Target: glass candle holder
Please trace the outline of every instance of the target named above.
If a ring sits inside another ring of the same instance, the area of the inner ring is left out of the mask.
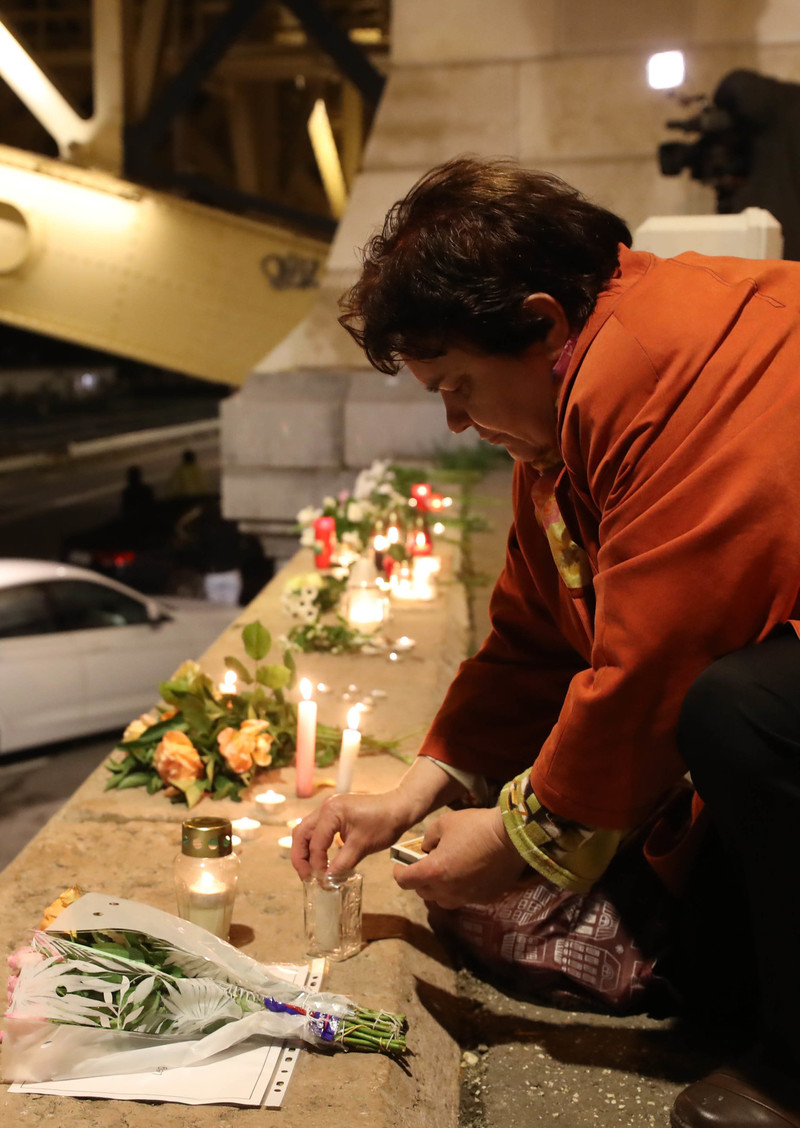
[[[182,831],[182,848],[174,863],[174,875],[178,914],[182,918],[196,924],[224,940],[228,939],[240,865],[240,860],[232,846],[232,827],[229,819],[210,816],[197,816],[184,820]]]
[[[311,956],[322,956],[335,961],[341,961],[357,953],[362,948],[362,889],[363,879],[361,873],[353,872],[333,879],[327,874],[313,875],[304,881],[304,912],[307,954]]]

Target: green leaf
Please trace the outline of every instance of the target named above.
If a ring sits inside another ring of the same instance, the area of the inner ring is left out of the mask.
[[[256,669],[256,678],[259,683],[273,690],[278,690],[286,687],[289,683],[292,675],[290,669],[286,666],[277,664],[261,666]]]
[[[120,743],[117,748],[124,751],[135,751],[147,749],[160,740],[167,731],[181,729],[182,719],[181,714],[177,714],[171,718],[160,721],[146,730],[141,736],[133,740]],[[169,683],[165,683],[159,688],[163,698],[163,687]],[[177,705],[178,702],[171,702]]]
[[[163,788],[163,782],[157,774],[154,774],[149,777],[146,787],[148,794],[154,794]]]
[[[229,669],[234,671],[239,679],[246,684],[251,684],[253,681],[253,677],[243,663],[233,656],[226,656],[224,659],[225,666]]]
[[[242,638],[247,655],[255,661],[259,661],[266,657],[271,647],[272,642],[270,632],[258,621],[249,624],[243,629]]]
[[[206,789],[206,782],[203,780],[176,780],[171,783],[177,788],[184,793],[187,804],[190,808],[197,804],[203,796]]]
[[[206,712],[205,706],[201,700],[187,695],[182,705],[182,710],[184,717],[190,728],[202,734],[206,734],[209,730],[211,722]]]
[[[297,678],[297,668],[295,659],[292,651],[287,649],[283,656],[283,662],[290,672],[290,679],[287,684],[287,688],[291,689],[295,686]]]
[[[123,777],[117,785],[120,790],[142,786],[146,786],[151,778],[151,773],[145,772],[132,772]]]

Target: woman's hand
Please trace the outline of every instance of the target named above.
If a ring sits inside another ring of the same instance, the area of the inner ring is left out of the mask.
[[[392,845],[407,830],[439,806],[465,794],[465,789],[436,763],[426,757],[418,757],[393,790],[377,795],[344,794],[331,797],[302,820],[293,832],[292,863],[302,880],[313,872],[324,873],[328,867],[328,851],[338,833],[343,843],[341,850],[330,863],[330,873],[335,874],[353,869],[363,857]]]
[[[415,820],[409,817],[396,791],[375,795],[342,794],[329,798],[301,821],[294,831],[291,857],[292,863],[301,879],[306,879],[312,872],[323,873],[328,869],[328,851],[338,833],[344,845],[330,862],[330,874],[342,873],[353,869],[364,856],[390,846]]]
[[[421,847],[429,856],[409,866],[395,865],[394,878],[402,889],[414,891],[426,901],[432,901],[447,909],[456,908],[467,903],[482,903],[493,900],[532,872],[506,835],[499,807],[446,812],[428,829]]]

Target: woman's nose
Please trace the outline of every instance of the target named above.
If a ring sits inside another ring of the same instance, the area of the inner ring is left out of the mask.
[[[445,409],[447,426],[452,433],[458,434],[468,429],[471,425],[471,420],[467,412],[459,405],[453,403],[451,398],[446,393],[442,393],[442,397]]]

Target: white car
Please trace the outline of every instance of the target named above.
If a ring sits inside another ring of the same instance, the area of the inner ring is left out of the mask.
[[[158,700],[158,682],[168,679],[183,660],[198,657],[234,620],[237,609],[183,598],[151,599],[118,582],[77,567],[38,560],[0,559],[0,754],[126,725]]]

